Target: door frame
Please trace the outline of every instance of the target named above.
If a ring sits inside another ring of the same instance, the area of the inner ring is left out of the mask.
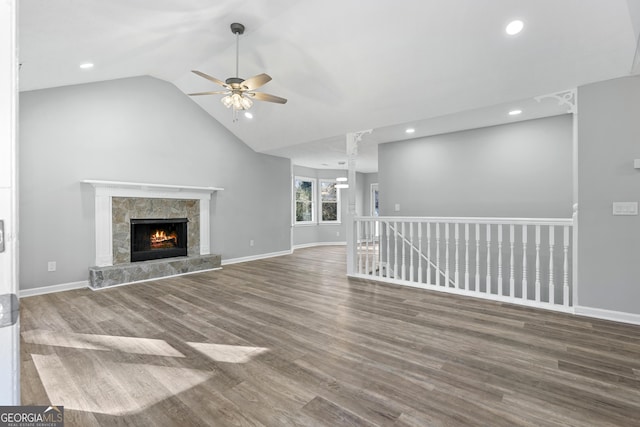
[[[18,224],[17,171],[17,116],[18,94],[17,19],[17,0],[5,0],[0,3],[0,214],[3,249],[0,243],[0,405],[20,405],[20,379],[19,320],[18,283]]]

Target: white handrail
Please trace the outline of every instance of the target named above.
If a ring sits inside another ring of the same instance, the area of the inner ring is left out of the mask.
[[[384,216],[360,216],[353,219],[357,221],[375,220],[384,221],[409,222],[434,222],[456,224],[461,224],[472,223],[476,224],[529,225],[557,225],[561,226],[573,224],[573,219],[557,218],[522,218],[478,217],[406,217]]]

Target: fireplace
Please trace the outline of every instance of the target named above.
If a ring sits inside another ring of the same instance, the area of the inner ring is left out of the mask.
[[[173,219],[130,219],[131,231],[131,262],[150,260],[164,258],[187,256],[187,218],[177,218]]]

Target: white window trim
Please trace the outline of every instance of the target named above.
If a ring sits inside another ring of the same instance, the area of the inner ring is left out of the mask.
[[[318,191],[318,183],[316,178],[313,178],[301,176],[294,176],[292,183],[292,206],[293,214],[294,226],[308,226],[317,224],[317,216],[316,209],[317,211]],[[296,180],[307,181],[312,182],[312,207],[311,211],[312,215],[312,221],[297,221],[296,214],[296,205],[297,201],[296,196]]]
[[[341,193],[340,189],[336,189],[336,193],[337,197],[336,201],[337,215],[337,220],[322,220],[322,204],[321,187],[323,182],[331,183],[332,184],[336,184],[335,179],[324,179],[320,178],[318,184],[318,223],[321,224],[330,225],[341,224]]]

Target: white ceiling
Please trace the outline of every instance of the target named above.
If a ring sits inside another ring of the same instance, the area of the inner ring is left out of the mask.
[[[286,105],[256,102],[252,110],[254,118],[233,123],[231,112],[222,106],[218,96],[194,97],[194,101],[256,151],[289,157],[297,164],[320,168],[343,168],[345,133],[374,128],[374,132],[363,140],[358,170],[375,171],[378,143],[558,114],[566,111],[550,101],[536,103],[532,97],[640,71],[636,52],[640,27],[640,0],[321,0],[107,0],[19,0],[20,90],[31,90],[148,74],[171,82],[186,93],[220,89],[216,85],[189,72],[194,68],[223,80],[235,73],[235,38],[228,25],[240,21],[248,28],[240,40],[240,76],[246,78],[266,71],[274,79],[259,90],[289,99]],[[517,36],[506,36],[504,26],[515,18],[525,21],[525,30]],[[514,119],[506,114],[511,108],[522,108],[523,114]],[[94,62],[93,70],[80,70],[79,63]],[[409,125],[417,130],[411,137],[403,132]]]

